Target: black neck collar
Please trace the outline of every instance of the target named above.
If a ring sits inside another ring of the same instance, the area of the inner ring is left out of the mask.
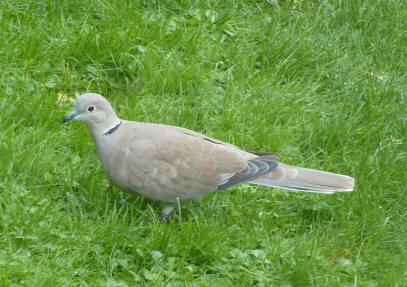
[[[120,120],[119,123],[118,123],[114,126],[108,130],[104,133],[102,134],[105,136],[111,135],[114,132],[119,128],[122,122]]]

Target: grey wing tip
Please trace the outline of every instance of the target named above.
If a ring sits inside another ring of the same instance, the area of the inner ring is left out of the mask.
[[[280,156],[278,154],[263,152],[257,152],[247,151],[247,152],[260,157],[265,158],[266,156],[273,160],[280,161]]]
[[[264,174],[269,172],[275,169],[279,165],[278,161],[274,160],[275,159],[270,159],[269,155],[265,155],[267,156],[262,156],[258,157],[248,160],[248,165],[245,169],[240,172],[233,175],[227,182],[223,184],[218,186],[218,190],[225,189],[243,182],[247,182],[259,177]]]

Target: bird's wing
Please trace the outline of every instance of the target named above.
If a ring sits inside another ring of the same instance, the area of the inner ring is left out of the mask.
[[[125,125],[122,129],[122,137],[130,138],[121,140],[120,152],[114,160],[119,161],[115,166],[119,168],[110,172],[124,174],[120,176],[111,176],[127,182],[116,184],[121,187],[125,185],[150,198],[166,201],[176,201],[177,198],[182,199],[198,198],[218,189],[221,185],[225,184],[235,175],[246,170],[249,164],[246,158],[235,147],[215,143],[183,132],[185,130],[179,130],[160,125],[139,123],[130,127]]]

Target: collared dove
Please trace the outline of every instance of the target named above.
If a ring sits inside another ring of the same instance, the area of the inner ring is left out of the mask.
[[[352,191],[354,186],[354,179],[348,176],[310,169],[292,166],[279,162],[279,156],[275,154],[247,152],[231,144],[223,142],[184,128],[160,124],[135,122],[123,120],[118,118],[109,102],[102,95],[90,93],[79,96],[72,111],[63,121],[78,120],[84,123],[89,129],[93,137],[98,155],[106,175],[112,184],[125,191],[141,195],[148,198],[166,202],[161,212],[165,217],[176,210],[177,202],[192,199],[201,198],[215,191],[222,190],[243,182],[291,190],[329,194],[344,191]]]

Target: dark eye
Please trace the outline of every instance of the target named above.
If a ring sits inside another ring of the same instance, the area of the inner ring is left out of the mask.
[[[95,106],[92,105],[88,107],[88,112],[91,112],[95,110]]]

